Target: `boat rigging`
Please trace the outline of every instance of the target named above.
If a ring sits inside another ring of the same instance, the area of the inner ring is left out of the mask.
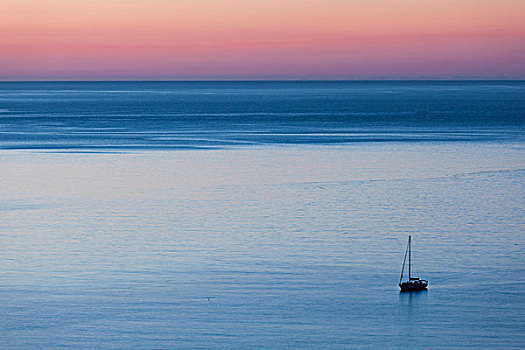
[[[407,247],[403,263],[400,280],[399,282],[399,286],[402,292],[426,290],[428,286],[428,281],[416,277],[412,277],[411,272],[411,236],[409,236]],[[408,280],[403,281],[403,279],[407,257],[408,254]]]

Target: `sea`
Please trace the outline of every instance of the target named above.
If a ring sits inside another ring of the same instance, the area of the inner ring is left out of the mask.
[[[0,82],[0,349],[525,349],[525,81],[274,81],[144,82]],[[429,281],[428,291],[401,294],[398,285],[409,235],[412,239],[412,275]]]

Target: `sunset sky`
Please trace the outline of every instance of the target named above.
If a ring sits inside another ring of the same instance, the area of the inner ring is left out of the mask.
[[[30,80],[217,79],[481,79],[525,79],[525,0],[224,0],[0,0],[0,80]]]

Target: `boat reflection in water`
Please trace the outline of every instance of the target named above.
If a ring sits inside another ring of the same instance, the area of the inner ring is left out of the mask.
[[[428,281],[416,277],[412,277],[411,272],[411,236],[409,236],[407,247],[405,254],[399,285],[401,292],[406,292],[426,290],[428,286]],[[408,254],[408,280],[403,281],[403,277],[407,258]]]

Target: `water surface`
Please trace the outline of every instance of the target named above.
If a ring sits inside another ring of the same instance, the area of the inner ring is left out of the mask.
[[[404,348],[453,348],[520,349],[525,343],[524,181],[525,177],[524,136],[525,84],[517,82],[439,83],[296,82],[284,83],[0,83],[0,261],[0,348],[150,349],[315,348],[349,349]],[[427,292],[400,295],[397,285],[408,234],[412,234],[416,273],[431,282]]]

